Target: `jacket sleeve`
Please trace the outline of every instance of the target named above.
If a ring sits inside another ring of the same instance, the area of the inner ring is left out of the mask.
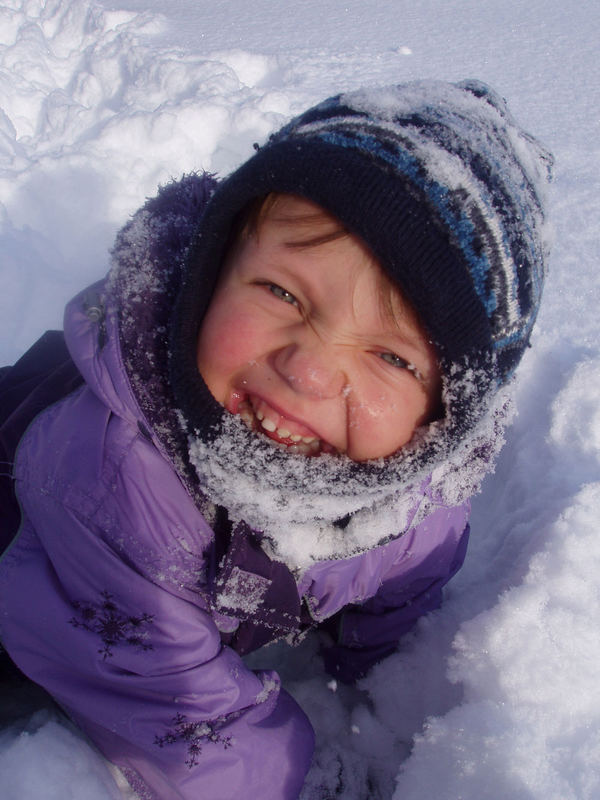
[[[281,688],[276,673],[252,673],[232,650],[220,645],[219,636],[208,614],[188,603],[166,596],[137,603],[139,576],[128,575],[113,563],[114,578],[103,591],[96,579],[100,571],[73,598],[62,588],[52,567],[37,551],[26,521],[19,538],[28,551],[20,563],[18,581],[30,597],[14,591],[2,610],[11,616],[2,631],[3,643],[18,666],[52,695],[110,761],[119,766],[140,797],[227,800],[248,797],[277,800],[297,798],[312,756],[313,734],[309,722],[297,704]],[[170,620],[178,618],[176,630]]]
[[[14,365],[0,369],[0,462],[2,466],[0,473],[0,554],[6,549],[18,529],[20,518],[20,513],[14,490],[12,471],[16,449],[24,432],[34,417],[47,406],[65,396],[81,384],[82,380],[66,349],[63,332],[58,331],[47,331]]]
[[[313,731],[304,713],[283,689],[275,672],[251,672],[234,651],[222,645],[216,625],[202,600],[202,553],[193,554],[193,541],[202,542],[202,530],[193,530],[183,508],[190,501],[167,464],[141,439],[113,417],[104,426],[86,410],[91,429],[109,443],[102,459],[88,437],[89,457],[79,462],[75,448],[55,441],[37,419],[26,438],[27,459],[18,454],[17,467],[24,520],[0,567],[0,634],[7,651],[23,672],[50,692],[110,761],[119,766],[142,799],[227,800],[249,797],[265,800],[291,800],[299,795],[312,756]],[[55,454],[54,463],[43,472],[35,453],[50,446]],[[77,398],[71,398],[57,411],[54,406],[44,416],[67,412],[73,417]],[[74,459],[70,482],[62,486],[62,459]],[[90,480],[93,469],[99,478],[95,484]]]
[[[321,626],[328,632],[331,643],[322,650],[327,671],[341,681],[350,683],[365,675],[374,664],[394,652],[402,636],[411,630],[421,616],[440,607],[442,600],[442,588],[460,568],[465,558],[469,535],[468,512],[466,506],[448,510],[440,509],[437,513],[438,519],[427,520],[410,533],[410,543],[406,550],[410,555],[410,560],[404,557],[391,562],[376,594],[361,604],[349,605]]]

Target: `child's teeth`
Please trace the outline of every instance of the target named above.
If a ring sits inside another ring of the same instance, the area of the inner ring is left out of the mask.
[[[309,455],[310,453],[310,449],[304,443],[300,442],[299,444],[294,444],[290,445],[287,449],[288,451],[296,454]]]
[[[241,403],[239,408],[239,412],[241,417],[246,424],[251,428],[255,417],[259,422],[261,427],[266,431],[271,433],[275,432],[282,440],[287,439],[294,443],[290,447],[293,452],[301,452],[307,455],[310,451],[314,451],[320,446],[320,441],[317,437],[311,436],[303,436],[299,434],[294,434],[286,427],[277,427],[277,423],[267,417],[262,410],[255,410],[251,407],[247,407],[245,403]]]
[[[263,418],[261,421],[261,426],[266,430],[270,432],[274,432],[276,430],[276,426],[274,422],[267,418]]]
[[[241,418],[248,428],[252,428],[253,422],[253,416],[251,412],[244,408],[240,414]]]

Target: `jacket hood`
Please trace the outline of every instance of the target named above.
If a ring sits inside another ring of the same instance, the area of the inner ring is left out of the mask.
[[[149,199],[118,234],[111,255],[111,268],[101,301],[110,319],[114,315],[122,370],[125,374],[147,432],[170,460],[203,512],[211,519],[211,504],[200,490],[197,476],[188,458],[188,438],[181,423],[181,418],[168,374],[169,352],[169,331],[174,304],[182,283],[185,264],[193,234],[217,183],[212,175],[205,173],[201,175],[191,174],[160,188],[156,197]]]

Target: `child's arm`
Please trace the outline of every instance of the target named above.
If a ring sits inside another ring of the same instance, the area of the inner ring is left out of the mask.
[[[420,617],[440,607],[442,600],[442,588],[461,567],[465,557],[469,537],[468,506],[446,510],[441,509],[408,534],[411,540],[408,555],[413,564],[407,569],[407,557],[392,562],[384,576],[379,590],[376,595],[360,605],[348,606],[322,625],[332,637],[334,643],[322,650],[327,670],[343,682],[352,682],[361,677],[376,663],[395,651],[401,637],[412,629]],[[442,532],[432,536],[432,528],[437,525]],[[447,513],[454,517],[453,524],[447,525]],[[432,540],[436,546],[428,546]]]
[[[260,798],[264,800],[291,800],[298,795],[312,755],[313,733],[305,714],[280,687],[276,673],[252,673],[232,650],[223,646],[202,594],[203,550],[208,541],[208,528],[203,529],[187,493],[167,463],[137,430],[112,414],[86,388],[48,410],[31,425],[17,458],[17,479],[24,517],[19,535],[3,559],[0,589],[1,640],[18,666],[53,695],[111,761],[121,767],[142,798]],[[41,452],[53,454],[52,463],[35,456]],[[77,419],[86,419],[87,426],[72,426]]]
[[[3,639],[13,659],[31,678],[46,688],[109,760],[119,766],[141,797],[172,798],[224,798],[257,797],[268,800],[290,800],[297,797],[312,756],[313,733],[300,707],[280,688],[276,673],[251,673],[232,650],[220,646],[218,634],[207,614],[165,595],[158,604],[148,605],[152,613],[140,610],[134,600],[140,577],[124,574],[112,583],[112,591],[96,594],[95,579],[81,596],[97,598],[74,605],[56,583],[51,566],[35,558],[21,565],[19,580],[25,590],[7,605],[12,621],[4,626]],[[24,599],[34,585],[38,587],[33,598]],[[28,615],[18,611],[27,603]],[[176,615],[177,627],[169,622]]]

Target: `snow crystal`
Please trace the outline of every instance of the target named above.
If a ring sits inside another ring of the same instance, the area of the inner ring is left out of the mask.
[[[270,585],[271,581],[258,575],[243,570],[235,565],[228,577],[225,586],[218,594],[219,603],[223,608],[235,610],[241,608],[250,615],[259,608]]]
[[[260,677],[263,683],[263,687],[259,694],[256,696],[255,703],[264,703],[275,692],[279,690],[280,684],[276,678],[267,673],[268,674],[261,674]]]

